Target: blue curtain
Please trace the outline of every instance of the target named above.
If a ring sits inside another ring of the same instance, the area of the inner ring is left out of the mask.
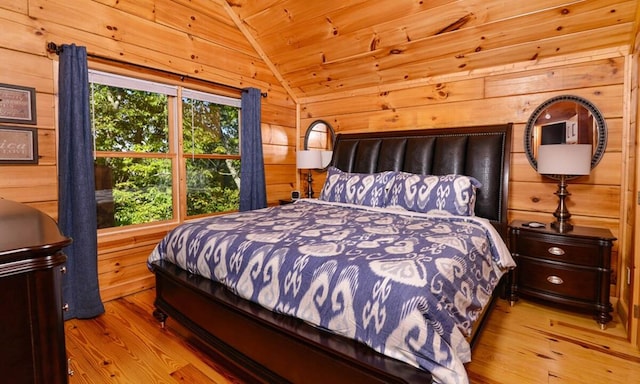
[[[65,314],[65,319],[76,318],[91,318],[104,313],[104,307],[100,297],[97,274],[97,227],[93,151],[93,145],[89,109],[89,86],[86,48],[73,45],[62,45],[60,53],[59,78],[59,151],[58,157],[59,177],[59,226],[62,232],[73,239],[72,244],[63,251],[67,254],[66,271],[62,281],[64,302],[69,304],[69,309]]]
[[[261,135],[261,93],[259,89],[251,88],[247,88],[242,91],[241,109],[241,158],[240,206],[238,210],[243,211],[253,210],[266,207],[266,190],[262,144]]]

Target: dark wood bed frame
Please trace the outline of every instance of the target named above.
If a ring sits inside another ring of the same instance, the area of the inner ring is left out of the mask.
[[[204,345],[204,349],[242,381],[264,383],[427,383],[433,381],[430,373],[376,352],[362,344],[317,328],[297,319],[269,311],[261,306],[238,297],[219,284],[187,272],[168,262],[160,261],[151,265],[156,277],[156,295],[154,315],[163,325],[168,315],[195,335]],[[339,134],[336,139],[332,164],[343,171],[369,173],[387,170],[401,170],[414,173],[439,175],[453,173],[471,175],[484,185],[478,190],[475,210],[477,216],[488,218],[506,240],[508,184],[512,127],[510,123],[502,125],[371,133]],[[473,346],[486,316],[482,316],[469,339]]]

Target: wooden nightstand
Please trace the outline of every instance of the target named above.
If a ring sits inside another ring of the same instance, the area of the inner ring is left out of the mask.
[[[612,307],[609,296],[610,290],[610,259],[612,244],[616,239],[608,229],[575,226],[573,230],[567,233],[559,233],[547,225],[543,228],[531,228],[524,225],[527,221],[513,221],[509,227],[509,247],[517,264],[516,268],[510,273],[506,296],[512,304],[517,301],[520,294],[573,308],[592,312],[603,330],[612,318],[610,314]]]

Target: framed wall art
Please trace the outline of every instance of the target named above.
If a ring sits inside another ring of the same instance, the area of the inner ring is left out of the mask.
[[[38,164],[37,129],[33,128],[18,127],[0,126],[0,164]]]
[[[36,125],[36,120],[35,88],[4,84],[0,83],[0,123],[4,122]]]

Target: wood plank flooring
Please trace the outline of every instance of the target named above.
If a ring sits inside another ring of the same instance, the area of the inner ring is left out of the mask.
[[[601,330],[598,324],[588,315],[565,311],[521,299],[514,307],[510,307],[506,301],[498,300],[480,337],[478,345],[472,354],[472,361],[467,367],[471,383],[635,383],[640,381],[640,351],[627,341],[625,331],[617,318],[610,322],[606,330]]]
[[[472,356],[474,360],[466,366],[472,383],[536,383],[635,383],[640,377],[640,351],[627,342],[624,330],[616,318],[603,332],[589,315],[571,313],[523,300],[511,307],[504,300],[498,300]],[[106,313],[98,318],[87,320],[70,320],[65,323],[67,349],[74,374],[69,379],[69,384],[134,383],[148,383],[233,384],[242,382],[201,351],[188,332],[169,319],[166,329],[162,329],[152,316],[154,293],[153,289],[105,303]]]

